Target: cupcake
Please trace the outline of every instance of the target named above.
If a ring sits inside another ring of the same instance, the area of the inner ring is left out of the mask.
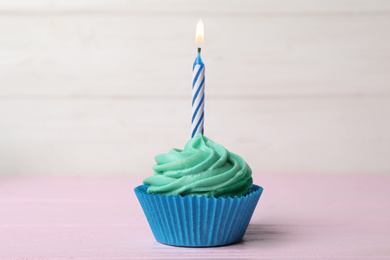
[[[187,142],[183,150],[173,149],[166,154],[157,155],[155,159],[157,164],[153,167],[154,175],[146,178],[144,184],[135,188],[135,192],[151,228],[156,240],[161,243],[175,246],[198,247],[220,246],[234,243],[242,239],[263,189],[253,183],[251,170],[247,163],[239,156],[226,150],[222,145],[217,144],[200,133]]]

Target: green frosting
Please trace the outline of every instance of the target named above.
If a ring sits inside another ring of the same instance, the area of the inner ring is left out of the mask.
[[[155,158],[157,165],[153,166],[155,173],[154,175],[145,179],[143,183],[150,186],[147,190],[148,193],[171,195],[175,196],[180,195],[215,197],[228,197],[241,196],[248,193],[253,181],[251,169],[241,157],[228,151],[221,145],[215,143],[201,134],[198,134],[189,141],[185,146],[184,150],[176,149],[172,149],[166,154],[157,155]]]

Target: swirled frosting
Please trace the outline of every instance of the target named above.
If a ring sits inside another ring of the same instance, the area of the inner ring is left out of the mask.
[[[172,149],[166,154],[157,155],[155,158],[157,165],[152,166],[155,172],[153,176],[149,177],[144,180],[144,184],[150,185],[146,192],[150,193],[170,195],[176,196],[181,195],[215,197],[228,197],[241,196],[247,194],[252,184],[252,171],[245,161],[239,156],[226,150],[223,146],[215,143],[201,134],[199,134],[194,137],[185,145],[184,150],[176,149]]]

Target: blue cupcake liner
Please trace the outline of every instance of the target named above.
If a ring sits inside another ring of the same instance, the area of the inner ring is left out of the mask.
[[[140,185],[134,189],[138,199],[145,214],[156,240],[161,243],[174,246],[193,247],[206,247],[226,245],[238,242],[244,235],[256,206],[263,190],[261,186],[252,185],[250,193],[244,196],[231,198],[216,197],[179,196],[152,194],[146,193],[148,185]]]

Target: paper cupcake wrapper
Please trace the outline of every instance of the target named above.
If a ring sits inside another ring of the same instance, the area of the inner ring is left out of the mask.
[[[225,245],[231,244],[241,240],[244,235],[256,206],[263,190],[261,186],[253,185],[249,194],[239,197],[218,198],[212,197],[208,198],[204,196],[200,197],[196,196],[170,196],[155,194],[148,194],[146,191],[148,186],[142,185],[135,188],[135,192],[145,214],[156,240],[161,243],[175,246],[194,247],[205,247]]]

